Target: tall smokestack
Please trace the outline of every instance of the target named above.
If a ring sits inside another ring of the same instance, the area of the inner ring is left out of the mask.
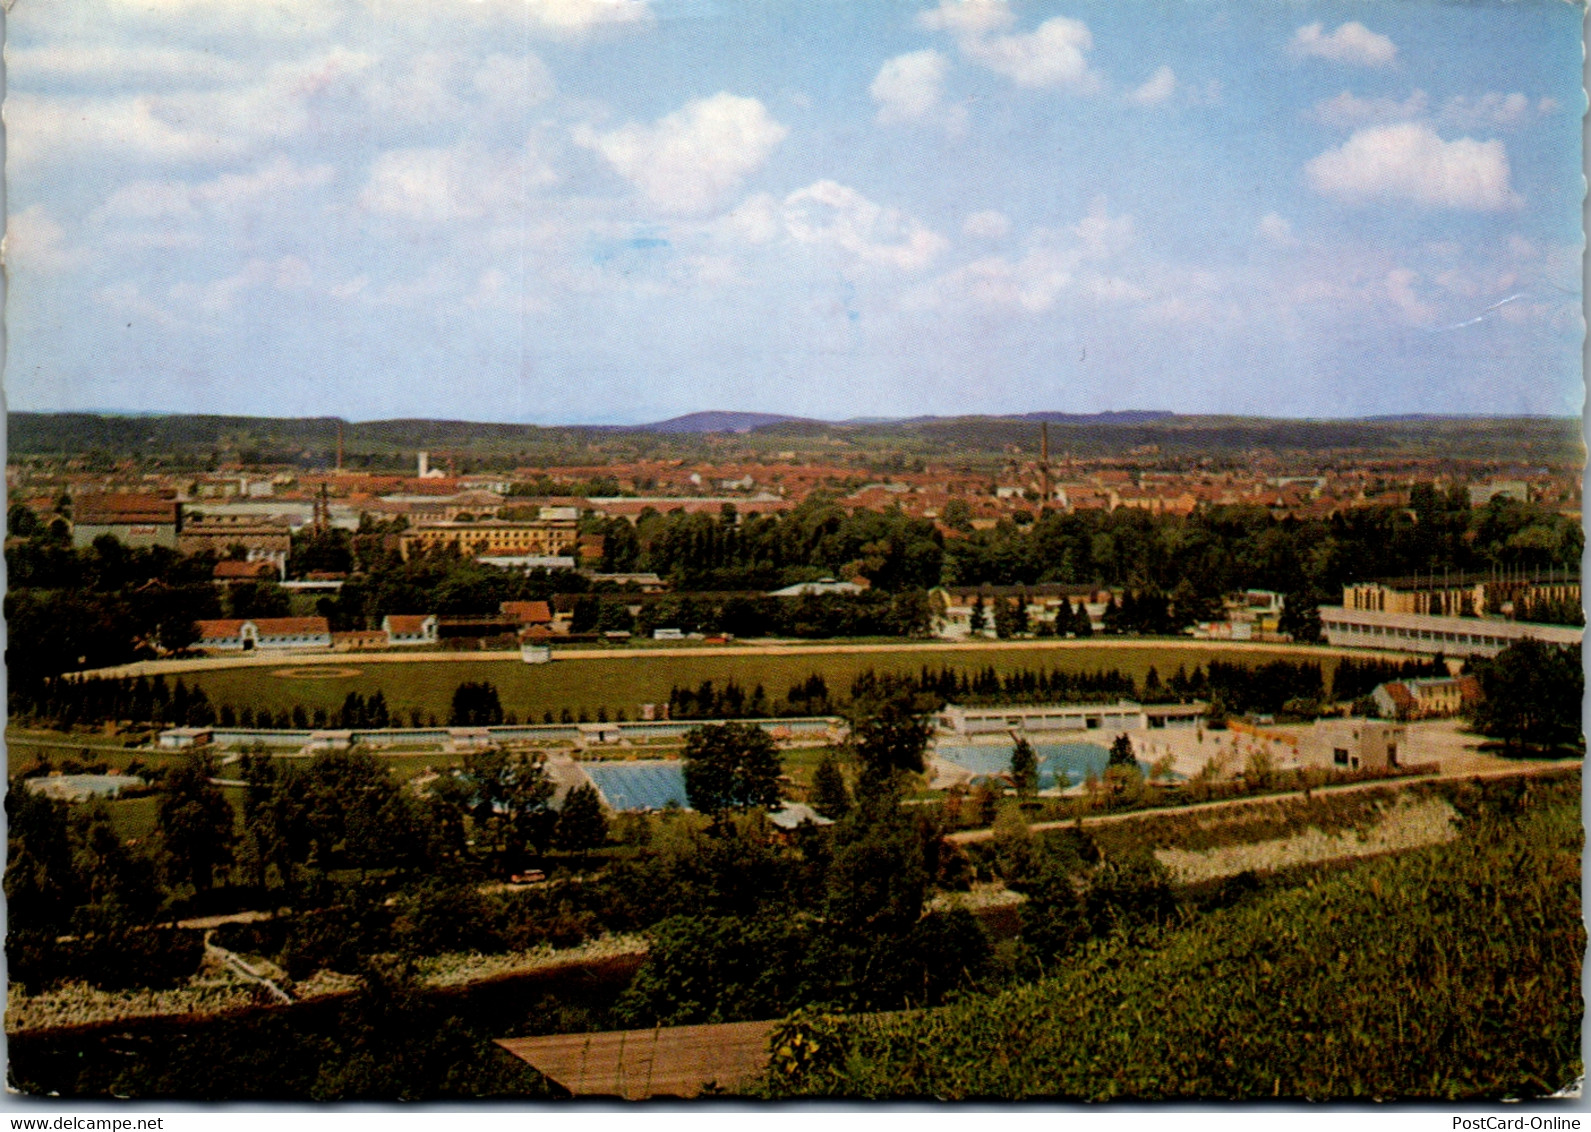
[[[1044,504],[1048,505],[1053,495],[1051,480],[1048,428],[1047,422],[1041,421],[1041,455],[1040,464],[1041,484]]]
[[[423,478],[427,477],[429,470],[429,463],[428,452],[423,450],[418,452],[417,457],[417,474],[418,478]]]

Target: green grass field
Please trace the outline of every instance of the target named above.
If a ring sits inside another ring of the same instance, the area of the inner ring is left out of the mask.
[[[367,697],[379,689],[405,723],[413,710],[446,721],[454,689],[465,681],[489,681],[499,689],[503,708],[523,720],[540,720],[547,711],[596,714],[598,707],[636,719],[640,703],[666,703],[671,687],[736,681],[748,692],[761,683],[770,701],[783,698],[793,683],[820,673],[833,693],[845,694],[855,676],[865,670],[907,672],[944,665],[972,672],[990,666],[1001,673],[1024,668],[1081,671],[1116,668],[1140,680],[1152,665],[1164,679],[1182,665],[1192,668],[1217,657],[1255,665],[1280,657],[1299,660],[1298,653],[1223,650],[1219,645],[1191,644],[1176,648],[1022,649],[934,653],[890,651],[801,655],[669,656],[567,660],[546,665],[525,665],[511,661],[382,663],[361,665],[355,656],[335,668],[359,673],[316,678],[297,675],[308,669],[285,660],[282,666],[200,671],[183,677],[188,684],[202,687],[213,703],[281,710],[295,706],[337,708],[352,691]],[[1336,659],[1324,653],[1318,659],[1329,681]]]

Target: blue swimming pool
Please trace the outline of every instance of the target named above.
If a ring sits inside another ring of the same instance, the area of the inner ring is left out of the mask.
[[[1108,763],[1108,749],[1091,743],[1034,743],[1035,754],[1039,763],[1039,789],[1048,789],[1055,786],[1059,775],[1064,774],[1067,785],[1077,785],[1090,774],[1101,775]],[[1009,773],[1013,747],[1009,745],[959,745],[939,744],[935,752],[938,758],[970,771],[977,778]],[[1149,767],[1140,761],[1139,768],[1147,775]]]
[[[600,791],[611,807],[617,811],[644,810],[662,810],[671,802],[683,808],[688,806],[681,761],[675,760],[647,760],[628,762],[583,762],[579,765]]]

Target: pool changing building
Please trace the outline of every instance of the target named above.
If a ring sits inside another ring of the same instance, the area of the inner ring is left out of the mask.
[[[1176,727],[1195,727],[1201,722],[1207,709],[1206,703],[1143,705],[1123,699],[1115,704],[1068,704],[971,707],[949,704],[937,714],[939,731],[959,736],[1005,735],[1015,731],[1030,733],[1100,731],[1114,733]]]

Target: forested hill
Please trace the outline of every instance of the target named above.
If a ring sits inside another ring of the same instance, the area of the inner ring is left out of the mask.
[[[834,458],[838,451],[976,463],[1038,453],[1040,420],[1047,422],[1053,456],[1097,457],[1119,455],[1246,457],[1258,452],[1362,458],[1423,456],[1572,466],[1583,458],[1580,421],[1573,418],[1478,418],[1432,417],[1350,420],[1294,420],[1125,412],[1078,416],[1056,413],[844,422],[786,419],[756,425],[753,414],[731,414],[734,434],[679,430],[676,422],[642,426],[554,426],[417,419],[344,423],[343,438],[348,465],[378,467],[408,462],[417,448],[469,457],[477,467],[669,458],[773,456],[785,450]],[[336,418],[277,418],[195,415],[138,415],[14,412],[8,416],[8,455],[13,458],[34,456],[120,458],[136,456],[187,465],[227,462],[326,465],[334,458],[339,429]]]

